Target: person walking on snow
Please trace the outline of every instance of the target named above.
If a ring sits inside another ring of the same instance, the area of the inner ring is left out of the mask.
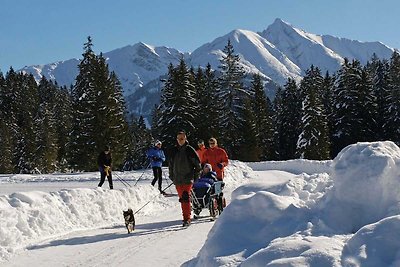
[[[161,148],[162,144],[162,142],[158,140],[154,143],[154,147],[150,148],[147,152],[147,157],[150,161],[151,166],[153,171],[154,178],[151,183],[153,187],[158,180],[158,188],[161,194],[162,192],[163,194],[162,187],[162,164],[165,160],[166,159],[163,151]]]
[[[103,184],[105,180],[105,177],[107,177],[109,184],[110,189],[113,189],[112,172],[111,173],[112,163],[112,157],[109,146],[106,146],[103,151],[99,154],[98,159],[98,164],[101,177],[100,176],[100,181],[98,185],[98,187],[102,187]]]
[[[198,149],[196,151],[199,157],[201,163],[203,160],[203,156],[205,152],[207,149],[204,144],[204,141],[200,139],[199,141],[198,139]]]
[[[177,132],[177,146],[174,147],[169,154],[169,174],[175,186],[178,193],[179,199],[181,205],[183,220],[183,226],[189,226],[191,221],[191,210],[190,193],[194,180],[198,178],[201,170],[200,160],[194,148],[188,144],[186,133],[183,131]]]
[[[225,150],[219,147],[218,148],[217,140],[213,137],[209,139],[209,147],[205,152],[203,156],[202,162],[201,162],[203,165],[207,163],[211,164],[213,170],[216,171],[217,177],[217,179],[222,181],[224,177],[224,169],[228,164],[228,156]]]

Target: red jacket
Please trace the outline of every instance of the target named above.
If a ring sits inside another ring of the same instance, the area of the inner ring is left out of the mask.
[[[201,163],[202,161],[203,163],[204,153],[205,153],[207,149],[206,150],[205,146],[203,146],[195,151],[197,152],[197,153],[199,157]]]
[[[223,180],[224,174],[224,167],[228,165],[228,156],[225,150],[217,146],[216,146],[212,148],[209,148],[205,151],[203,155],[202,164],[208,163],[212,165],[213,170],[216,171],[218,180]],[[218,167],[219,162],[220,163],[222,168]]]

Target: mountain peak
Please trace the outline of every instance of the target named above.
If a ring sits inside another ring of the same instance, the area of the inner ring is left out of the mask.
[[[287,26],[291,27],[293,26],[289,23],[279,18],[276,18],[271,26],[275,25],[276,26]]]
[[[290,23],[286,22],[279,18],[276,18],[272,24],[267,27],[267,29],[260,33],[259,34],[264,37],[265,36],[267,36],[271,34],[274,35],[278,35],[284,33],[288,34],[292,33],[297,32],[295,28]]]

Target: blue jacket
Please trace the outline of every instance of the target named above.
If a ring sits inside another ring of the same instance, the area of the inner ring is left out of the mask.
[[[147,152],[147,158],[150,159],[151,167],[160,167],[162,166],[162,162],[166,160],[163,150],[156,147],[151,147]]]
[[[203,175],[195,182],[193,186],[195,189],[198,188],[210,187],[215,183],[216,179],[216,173],[212,171],[210,172],[209,172],[205,175]]]

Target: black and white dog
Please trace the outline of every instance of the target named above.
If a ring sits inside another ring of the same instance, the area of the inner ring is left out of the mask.
[[[131,208],[130,207],[127,211],[123,211],[123,215],[125,220],[125,225],[127,229],[128,233],[128,234],[134,231],[135,227],[135,221],[133,212]]]

